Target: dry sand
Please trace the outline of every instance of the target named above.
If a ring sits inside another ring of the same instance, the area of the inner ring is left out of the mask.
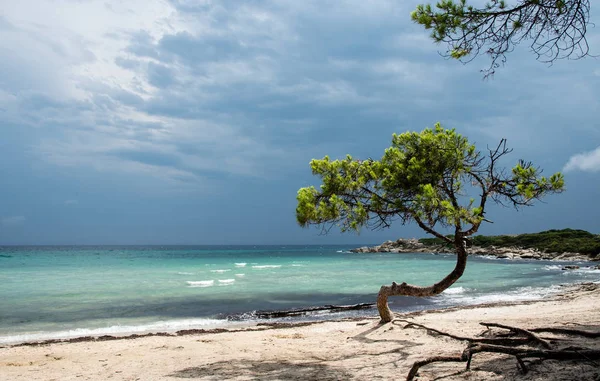
[[[89,341],[36,345],[6,346],[0,348],[0,380],[170,380],[187,379],[210,380],[349,380],[404,379],[413,362],[434,355],[459,355],[465,347],[464,342],[430,334],[421,329],[405,328],[405,319],[462,336],[476,336],[485,329],[478,322],[486,321],[527,328],[545,326],[600,330],[600,288],[596,285],[583,285],[576,290],[570,289],[549,300],[511,305],[490,305],[398,316],[393,323],[379,325],[376,318],[279,327],[255,326],[243,330],[175,336],[157,336],[101,341]],[[517,370],[514,358],[503,355],[479,354],[474,356],[471,371],[465,372],[463,363],[435,363],[422,368],[416,380],[594,380],[600,376],[600,364],[591,362],[585,363],[546,361],[531,367],[529,373],[523,375]],[[575,345],[599,348],[598,339],[582,339]]]

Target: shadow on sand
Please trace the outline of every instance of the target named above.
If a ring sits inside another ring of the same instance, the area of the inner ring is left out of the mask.
[[[191,367],[183,369],[168,375],[170,377],[185,379],[192,379],[208,377],[216,379],[229,379],[242,376],[253,379],[268,380],[333,380],[352,379],[351,373],[339,368],[332,367],[318,362],[294,363],[285,360],[279,361],[266,361],[242,360],[226,361],[218,362],[197,367]]]
[[[420,344],[407,340],[400,340],[384,337],[370,337],[375,334],[380,335],[390,329],[394,329],[391,325],[377,325],[366,327],[364,331],[354,336],[349,336],[345,340],[355,340],[363,345],[353,353],[340,354],[335,351],[324,353],[307,353],[305,357],[296,361],[280,360],[262,360],[238,359],[230,361],[221,361],[182,369],[168,375],[168,377],[184,379],[211,379],[220,380],[241,377],[250,379],[271,380],[346,380],[355,379],[357,371],[367,368],[376,368],[378,364],[387,360],[375,360],[381,356],[389,356],[392,363],[404,361],[409,355],[411,348]],[[345,360],[359,358],[364,359],[349,368],[342,365]]]

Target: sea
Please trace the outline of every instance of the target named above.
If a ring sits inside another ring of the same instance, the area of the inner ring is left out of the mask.
[[[267,311],[285,311],[333,305],[351,305],[374,302],[380,286],[398,282],[427,285],[439,280],[453,269],[456,257],[450,254],[350,253],[355,245],[307,246],[70,246],[0,247],[0,344],[8,344],[85,336],[118,335],[245,326],[263,322],[294,322],[310,320],[331,320],[364,316],[378,316],[375,308],[335,312],[325,309],[298,316],[268,319],[261,313]],[[600,271],[587,267],[595,264],[590,262],[556,262],[533,260],[506,260],[479,256],[469,258],[466,272],[458,282],[440,295],[428,298],[390,297],[390,307],[395,311],[402,312],[495,302],[533,300],[557,293],[564,284],[600,281]],[[564,265],[580,265],[578,270],[563,270]]]

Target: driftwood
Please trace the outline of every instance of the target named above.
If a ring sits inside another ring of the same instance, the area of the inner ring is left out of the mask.
[[[393,322],[405,322],[408,324],[402,328],[406,329],[414,327],[426,329],[429,332],[435,333],[435,334],[451,338],[460,341],[467,341],[471,343],[482,343],[504,345],[520,345],[529,343],[531,339],[526,337],[524,338],[497,337],[491,338],[480,338],[464,337],[455,335],[445,332],[429,327],[416,323],[401,319],[397,319]]]
[[[550,328],[536,328],[529,330],[532,332],[544,332],[560,334],[569,335],[573,335],[585,337],[590,338],[596,338],[600,337],[600,332],[594,332],[564,328],[554,328],[548,327]]]
[[[359,303],[361,304],[345,305],[329,305],[317,307],[312,307],[301,309],[296,309],[273,311],[256,311],[255,314],[258,318],[266,319],[286,317],[296,316],[300,316],[322,311],[335,312],[339,312],[344,311],[366,309],[372,308],[376,305],[373,303]]]
[[[481,325],[488,327],[494,327],[499,328],[506,329],[515,333],[524,335],[532,341],[539,343],[543,348],[549,349],[552,347],[549,342],[541,338],[537,335],[531,331],[525,329],[494,323],[488,323],[482,322]]]
[[[532,359],[543,360],[557,360],[561,361],[572,360],[593,362],[600,359],[600,350],[587,348],[572,347],[559,348],[552,344],[561,340],[556,339],[548,340],[536,334],[543,332],[591,338],[600,337],[600,332],[594,332],[563,328],[544,328],[526,329],[495,323],[482,322],[480,324],[488,328],[492,327],[508,330],[509,334],[503,334],[492,337],[462,337],[406,320],[398,320],[394,321],[408,323],[402,328],[420,328],[425,329],[429,332],[461,341],[468,341],[467,346],[459,356],[434,356],[415,362],[412,366],[407,376],[407,381],[413,380],[421,367],[434,362],[466,362],[466,370],[470,370],[472,356],[478,353],[499,353],[514,356],[517,361],[517,366],[522,373],[529,372],[524,360]]]

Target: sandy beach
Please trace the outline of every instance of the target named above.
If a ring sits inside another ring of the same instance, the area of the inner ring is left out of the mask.
[[[256,326],[222,332],[203,332],[178,335],[96,339],[71,342],[17,345],[0,347],[0,380],[167,380],[188,379],[211,380],[249,380],[253,379],[276,380],[343,380],[404,379],[414,362],[435,355],[457,356],[465,347],[465,342],[443,337],[415,327],[406,328],[407,320],[456,335],[474,337],[486,330],[479,322],[491,322],[524,328],[545,327],[570,327],[596,332],[600,327],[600,288],[596,283],[566,289],[554,298],[534,302],[488,305],[398,315],[393,323],[381,325],[376,317],[358,320],[333,321],[294,325]],[[417,380],[596,380],[600,375],[600,367],[594,362],[580,363],[549,360],[530,366],[527,375],[517,370],[515,358],[506,355],[481,353],[474,356],[470,371],[465,371],[465,363],[438,363],[427,365],[418,372]],[[598,340],[576,337],[571,345],[599,349]],[[554,334],[542,334],[547,338],[561,338]]]

